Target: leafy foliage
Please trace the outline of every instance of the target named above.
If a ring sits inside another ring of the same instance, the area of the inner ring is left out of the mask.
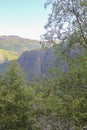
[[[84,51],[84,55],[78,55],[74,58],[70,56],[67,55],[66,59],[69,65],[69,70],[65,72],[61,70],[60,72],[59,70],[57,74],[56,72],[56,78],[55,76],[49,79],[47,79],[43,81],[38,81],[28,87],[27,86],[25,81],[24,76],[21,71],[17,64],[14,63],[0,80],[0,130],[52,130],[71,130],[69,129],[76,130],[81,130],[83,126],[87,125],[87,53],[86,55]],[[52,75],[55,71],[57,72],[57,68],[52,71]],[[62,57],[63,53],[61,53]]]
[[[26,86],[24,81],[23,78],[21,78],[19,69],[18,68],[16,64],[12,65],[10,69],[6,73],[0,82],[0,130],[7,130],[5,129],[10,130],[18,130],[31,129],[30,126],[29,113],[28,104],[28,100],[25,94],[26,94]]]
[[[47,0],[46,5],[45,3],[45,7],[49,6],[47,5],[51,5],[51,13],[49,15],[48,19],[48,23],[45,27],[45,28],[47,31],[48,32],[44,35],[45,39],[46,40],[50,41],[54,41],[59,39],[62,40],[66,40],[69,36],[70,38],[75,31],[76,35],[77,37],[78,35],[79,39],[81,38],[83,42],[79,41],[82,45],[87,48],[87,2],[84,0]]]

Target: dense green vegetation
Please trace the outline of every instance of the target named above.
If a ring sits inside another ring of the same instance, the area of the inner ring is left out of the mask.
[[[56,40],[60,39],[63,40],[63,41],[68,39],[69,37],[72,38],[72,33],[74,38],[75,36],[76,38],[75,42],[77,42],[77,41],[83,46],[86,48],[87,48],[87,1],[85,0],[46,0],[45,7],[46,9],[49,5],[51,6],[51,10],[49,15],[48,18],[48,22],[45,26],[46,32],[44,35],[44,39],[47,41],[52,41],[56,39]],[[79,38],[79,42],[78,40]]]
[[[55,40],[55,38],[60,39],[64,41],[65,39],[65,42],[59,46],[55,46],[56,50],[57,59],[60,63],[60,68],[67,64],[67,68],[63,69],[59,69],[59,67],[55,62],[55,67],[52,69],[49,68],[50,78],[44,78],[34,82],[33,84],[29,84],[26,79],[24,74],[17,63],[13,63],[5,73],[0,75],[0,130],[82,130],[83,127],[87,125],[87,5],[86,1],[82,0],[69,0],[71,1],[65,0],[57,0],[51,1],[47,0],[46,6],[50,4],[52,7],[52,11],[49,16],[48,23],[45,27],[47,29],[47,33],[44,36],[46,41],[50,41],[51,42]],[[0,38],[0,45],[1,49],[6,47],[8,51],[10,47],[12,51],[14,50],[20,53],[24,50],[29,49],[29,43],[24,44],[26,42],[23,38],[20,43],[20,37],[10,37],[13,42],[13,45],[6,36],[5,37]],[[30,63],[34,63],[29,60],[26,61]],[[3,42],[3,38],[6,40]],[[8,44],[2,44],[6,42]],[[60,62],[60,58],[61,60],[63,62]],[[34,61],[38,59],[36,58]],[[29,65],[28,63],[28,67],[30,67]],[[4,64],[1,65],[4,66]],[[33,66],[33,64],[30,65]],[[7,61],[7,57],[6,58]]]
[[[17,64],[14,63],[3,76],[1,74],[0,83],[0,130],[70,130],[72,127],[72,130],[81,130],[83,126],[87,125],[87,54],[83,54],[85,55],[77,55],[77,57],[76,58],[66,57],[66,59],[69,65],[69,70],[66,72],[61,71],[57,73],[57,68],[51,73],[55,73],[56,70],[56,77],[54,77],[48,80],[46,80],[41,83],[41,81],[36,82],[34,85],[27,86],[26,83],[27,82],[24,78],[24,74],[21,71]]]

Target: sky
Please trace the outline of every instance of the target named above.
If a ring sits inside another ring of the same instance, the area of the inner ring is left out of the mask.
[[[0,35],[16,35],[27,38],[34,39],[39,39],[41,34],[42,35],[45,32],[44,27],[48,20],[48,10],[45,10],[44,7],[44,2],[45,4],[46,0],[0,0]]]

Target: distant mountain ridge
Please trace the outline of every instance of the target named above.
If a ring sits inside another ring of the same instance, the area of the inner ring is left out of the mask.
[[[33,40],[25,38],[23,38],[18,36],[13,35],[9,36],[0,36],[0,62],[4,62],[2,61],[6,60],[6,58],[9,60],[14,60],[18,58],[24,51],[29,51],[39,49],[41,48],[40,42],[37,40]]]
[[[33,40],[25,38],[20,37],[18,36],[13,35],[9,36],[0,36],[0,49],[3,49],[16,52],[17,53],[20,55],[21,54],[25,51],[28,50],[28,51],[33,50],[40,49],[41,47],[40,42],[37,40]]]

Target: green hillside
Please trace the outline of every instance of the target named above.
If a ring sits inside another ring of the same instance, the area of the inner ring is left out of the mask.
[[[41,48],[41,46],[38,40],[34,40],[23,38],[16,36],[10,35],[12,36],[0,36],[0,62],[7,60],[14,60],[18,58],[24,51],[29,51],[39,49]]]
[[[10,60],[14,60],[18,58],[18,55],[14,52],[2,49],[0,49],[0,61]]]
[[[23,38],[16,36],[0,36],[0,49],[3,49],[18,53],[19,55],[23,53],[24,51],[29,50],[29,51],[32,50],[40,49],[41,47],[41,46],[38,40],[32,40],[24,38]]]

